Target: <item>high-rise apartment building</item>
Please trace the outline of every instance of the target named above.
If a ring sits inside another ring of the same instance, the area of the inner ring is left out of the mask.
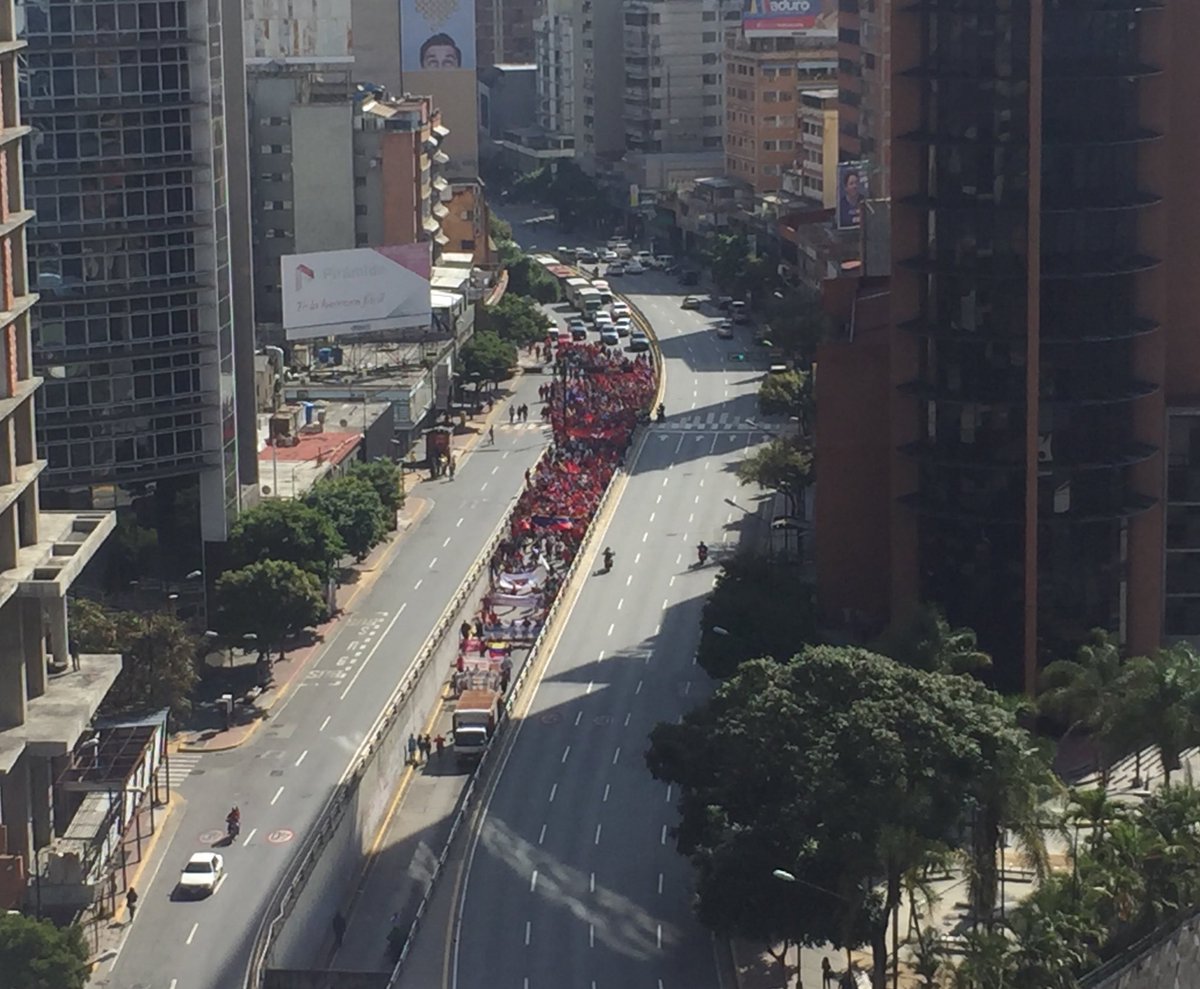
[[[535,23],[542,15],[546,6],[545,0],[475,0],[476,62],[478,70],[498,64],[532,63],[535,58]]]
[[[842,95],[839,111],[840,146],[844,161],[869,161],[868,181],[872,196],[883,199],[889,196],[891,145],[890,119],[892,92],[891,56],[891,26],[894,4],[865,0],[840,0],[838,11],[839,85]]]
[[[572,0],[575,45],[575,76],[578,96],[575,101],[576,129],[575,150],[583,168],[594,174],[603,164],[621,159],[626,147],[623,111],[623,43],[624,33],[622,5],[614,0]]]
[[[39,503],[39,481],[48,468],[35,443],[35,395],[43,381],[34,374],[30,316],[36,299],[26,262],[26,229],[33,215],[23,200],[22,143],[30,132],[22,121],[18,98],[18,58],[24,55],[12,1],[0,3],[0,258],[0,294],[0,355],[3,371],[0,375],[0,909],[20,908],[33,849],[47,845],[56,830],[54,786],[72,751],[120,671],[122,657],[78,655],[68,637],[67,591],[114,527],[114,515],[103,512],[43,512]]]
[[[748,38],[740,29],[727,32],[724,59],[725,104],[724,125],[725,174],[751,185],[757,194],[780,190],[783,173],[800,160],[799,110],[802,93],[834,85],[837,79],[837,53],[831,40],[788,36]]]
[[[1093,626],[1110,629],[1135,654],[1153,649],[1165,638],[1200,635],[1200,279],[1200,234],[1195,221],[1200,148],[1194,121],[1200,82],[1191,42],[1200,35],[1200,6],[1193,4],[965,0],[951,5],[912,5],[893,9],[889,36],[891,245],[889,325],[869,326],[863,314],[884,286],[869,277],[843,313],[851,342],[830,344],[821,360],[820,403],[853,394],[847,416],[821,414],[822,486],[817,511],[819,585],[826,613],[857,607],[880,621],[918,600],[943,605],[952,622],[973,625],[996,658],[999,682],[1031,689],[1041,661],[1065,654]],[[860,145],[847,153],[871,157],[887,151]],[[883,537],[864,542],[855,528]]]
[[[538,127],[550,134],[574,137],[576,124],[576,101],[575,22],[571,0],[547,0],[545,12],[537,18],[534,27],[534,62],[537,66],[537,96],[536,119]]]
[[[163,548],[169,570],[202,566],[198,536],[219,545],[255,471],[252,414],[239,424],[236,378],[244,371],[253,414],[252,318],[248,285],[234,283],[249,258],[239,20],[235,0],[25,0],[16,6],[26,49],[24,87],[32,136],[23,176],[36,219],[30,226],[28,265],[33,289],[42,297],[34,316],[36,368],[47,380],[39,410],[39,435],[49,464],[43,481],[47,503],[76,507],[131,507],[142,522],[179,538]]]

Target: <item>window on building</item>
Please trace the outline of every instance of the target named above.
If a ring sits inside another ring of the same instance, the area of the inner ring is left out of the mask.
[[[778,102],[779,94],[775,91],[763,91],[762,96],[763,102],[770,103]]]
[[[707,44],[716,43],[717,37],[715,30],[714,32],[702,32],[702,43]]]
[[[704,74],[702,77],[702,83],[705,85],[713,85],[717,84],[719,78],[717,74]]]
[[[475,239],[460,239],[460,250],[465,251],[474,251],[475,247]]]
[[[714,53],[710,53],[702,55],[702,64],[707,65],[715,65],[718,61],[718,55]]]
[[[716,95],[705,95],[703,98],[703,105],[707,107],[718,105],[719,100]]]
[[[716,11],[704,11],[702,14],[702,21],[706,22],[710,22],[715,21],[717,16]]]

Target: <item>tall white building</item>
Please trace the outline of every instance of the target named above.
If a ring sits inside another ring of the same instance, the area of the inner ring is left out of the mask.
[[[552,134],[575,137],[577,120],[576,109],[576,65],[575,61],[576,21],[571,0],[549,0],[545,13],[536,20],[534,26],[534,45],[537,70],[537,104],[536,122],[541,129]]]

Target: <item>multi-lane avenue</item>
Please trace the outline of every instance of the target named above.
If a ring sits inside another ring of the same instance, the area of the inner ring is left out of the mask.
[[[521,487],[524,471],[536,461],[547,439],[540,422],[510,426],[503,415],[497,421],[494,445],[484,442],[461,464],[455,479],[423,484],[416,493],[432,502],[427,516],[407,533],[397,553],[370,589],[361,594],[301,681],[254,737],[234,751],[190,757],[181,763],[188,774],[178,788],[182,797],[168,820],[153,872],[138,879],[139,908],[116,958],[102,964],[92,983],[128,989],[225,989],[242,984],[253,938],[264,908],[298,846],[442,612]],[[226,811],[234,803],[242,808],[242,834],[231,847],[221,848],[229,875],[212,898],[181,903],[172,896],[182,866],[192,852],[209,848],[221,832]],[[535,403],[537,379],[521,381],[513,401]]]
[[[544,987],[700,989],[721,984],[712,941],[691,915],[689,868],[673,848],[676,794],[650,777],[644,759],[648,733],[656,722],[675,719],[709,690],[708,677],[694,662],[701,608],[724,552],[731,552],[746,527],[761,524],[752,510],[753,493],[739,487],[731,468],[752,446],[767,439],[756,420],[755,396],[761,372],[729,358],[748,341],[717,339],[710,315],[680,309],[682,291],[672,277],[653,272],[616,282],[654,325],[665,360],[667,422],[652,426],[637,449],[625,489],[598,546],[611,546],[616,562],[611,574],[589,574],[524,717],[510,738],[470,849],[454,910],[448,981],[453,988],[540,989]],[[702,539],[713,548],[713,561],[698,567],[695,548]]]

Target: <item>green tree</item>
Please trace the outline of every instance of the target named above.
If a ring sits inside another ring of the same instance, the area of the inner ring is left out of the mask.
[[[509,276],[508,288],[504,299],[508,298],[510,294],[520,298],[531,299],[544,303],[553,303],[558,301],[559,291],[557,279],[547,271],[541,263],[528,256],[522,256],[507,265]]]
[[[1138,746],[1148,743],[1157,747],[1164,770],[1164,784],[1170,786],[1172,772],[1180,768],[1182,750],[1200,742],[1200,657],[1186,643],[1178,643],[1159,650],[1150,657],[1134,657],[1127,662],[1120,678],[1119,695],[1120,714],[1114,729],[1123,742]]]
[[[260,656],[267,656],[272,648],[278,648],[282,659],[285,641],[305,628],[319,624],[328,615],[320,583],[315,575],[290,562],[275,560],[263,560],[224,574],[217,581],[218,627],[232,642],[250,633],[256,637]]]
[[[729,559],[724,565],[711,594],[704,605],[701,620],[702,631],[696,662],[711,676],[722,679],[731,676],[744,661],[767,656],[784,662],[816,637],[815,605],[811,585],[805,582],[800,569],[791,564],[756,555],[744,554]],[[789,608],[779,608],[780,600],[789,601]]]
[[[1028,736],[998,696],[969,678],[913,670],[860,648],[809,647],[788,663],[752,659],[679,724],[660,724],[653,729],[647,763],[655,777],[680,785],[678,849],[695,863],[701,881],[712,859],[733,843],[769,849],[774,863],[813,888],[808,902],[823,906],[814,922],[794,917],[793,938],[828,940],[842,946],[870,942],[876,989],[886,985],[888,925],[902,898],[902,876],[931,848],[967,830],[981,786],[1010,789],[1009,773],[1031,774],[1024,761],[1039,758]],[[760,904],[735,882],[697,886],[700,916],[707,916],[706,898],[725,901],[712,907],[725,930],[748,935],[773,936]],[[770,883],[770,875],[754,871],[759,884]]]
[[[798,514],[799,500],[807,486],[813,482],[815,472],[811,449],[799,439],[785,437],[773,440],[739,462],[736,472],[740,484],[756,484],[761,487],[781,492],[787,500],[789,513],[794,516]]]
[[[306,503],[329,519],[348,552],[361,562],[371,550],[384,539],[388,528],[388,514],[376,490],[367,479],[350,475],[322,481],[313,487],[305,499]]]
[[[232,568],[236,568],[267,559],[291,562],[315,575],[323,582],[334,575],[346,549],[335,528],[328,518],[302,502],[286,499],[279,499],[264,502],[241,514],[232,527],[230,542]]]
[[[504,295],[496,305],[481,308],[476,328],[477,332],[489,332],[515,347],[522,348],[544,341],[553,323],[537,303],[528,297],[509,293]]]
[[[398,465],[390,460],[380,458],[372,460],[355,462],[348,471],[348,476],[364,480],[374,489],[389,520],[389,529],[395,529],[395,515],[404,505],[405,496],[401,483],[401,477]]]
[[[785,373],[769,374],[765,377],[758,393],[758,401],[760,412],[765,415],[783,415],[797,417],[800,423],[800,433],[805,436],[813,436],[816,405],[811,373],[795,370]]]
[[[824,309],[819,295],[809,290],[790,290],[778,294],[772,293],[766,298],[764,316],[771,345],[782,349],[792,358],[807,366],[815,360],[818,345],[829,336],[833,322]]]
[[[954,628],[947,621],[940,609],[926,604],[912,610],[907,618],[893,624],[873,646],[875,650],[907,666],[932,672],[955,674],[977,674],[991,667],[991,657],[979,648],[974,630],[966,627]]]
[[[517,363],[517,350],[512,344],[503,340],[494,332],[485,331],[476,333],[463,347],[460,354],[463,375],[481,386],[485,382],[499,382],[509,377]]]
[[[72,601],[69,614],[70,635],[79,650],[86,653],[119,653],[123,656],[122,670],[105,698],[104,707],[108,714],[151,710],[168,707],[176,718],[184,716],[191,710],[191,695],[198,679],[196,668],[198,642],[176,616],[165,612],[139,613],[108,608],[90,599],[78,598]]]
[[[746,268],[750,261],[750,246],[745,234],[722,233],[715,236],[708,250],[708,259],[714,280],[720,289],[727,292],[736,290],[745,274]]]
[[[89,977],[88,949],[82,932],[78,926],[58,927],[50,922],[11,913],[0,917],[0,967],[4,989],[83,989]]]

